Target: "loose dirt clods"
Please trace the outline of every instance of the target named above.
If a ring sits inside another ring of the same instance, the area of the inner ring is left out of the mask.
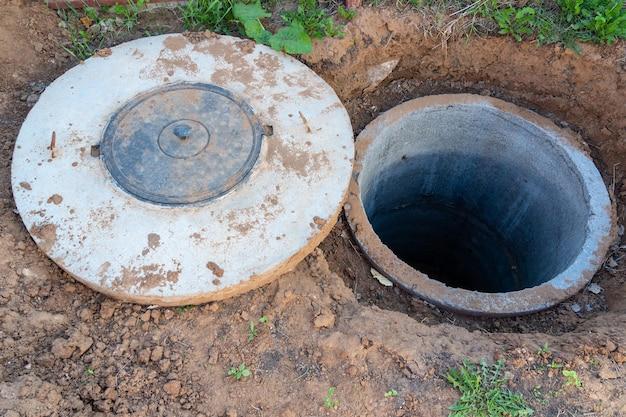
[[[96,51],[94,55],[100,57],[107,57],[111,55],[112,54],[112,50],[109,48],[104,48]]]

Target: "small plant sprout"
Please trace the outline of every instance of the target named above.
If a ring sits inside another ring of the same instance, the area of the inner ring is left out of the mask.
[[[250,322],[249,320],[248,333],[248,339],[247,337],[248,342],[250,342],[254,340],[258,333],[258,329],[256,327],[255,323],[251,320]]]
[[[545,358],[551,356],[551,351],[547,342],[546,342],[538,349],[537,354],[537,355],[542,357]]]
[[[261,316],[258,321],[263,324],[267,324],[269,321],[268,317],[264,315],[265,316]]]
[[[325,396],[323,402],[324,407],[328,409],[337,409],[339,402],[334,398],[335,390],[336,392],[336,387],[329,387]]]
[[[582,388],[583,384],[576,371],[573,370],[563,369],[562,374],[566,379],[566,381],[565,385],[568,386],[574,386],[577,388]]]
[[[535,400],[536,401],[543,405],[547,405],[549,402],[549,398],[547,397],[554,396],[552,391],[545,393],[543,388],[540,386],[536,386],[532,388],[532,393]]]
[[[95,376],[95,371],[92,367],[88,366],[89,367],[86,367],[84,372],[86,376]]]
[[[337,11],[338,15],[343,19],[349,21],[353,19],[356,15],[357,14],[356,10],[352,9],[348,9],[346,8],[342,5],[340,5]]]
[[[234,378],[234,379],[238,381],[242,379],[242,378],[246,378],[250,376],[252,374],[250,370],[245,364],[246,363],[242,363],[237,367],[231,367],[228,371],[228,376],[230,376]]]
[[[398,396],[398,392],[394,389],[391,389],[386,392],[385,391],[384,397],[387,398],[394,398]]]
[[[182,306],[176,307],[175,311],[179,314],[183,314],[188,311],[192,310],[195,307],[192,305],[184,305],[186,306]]]
[[[564,366],[560,363],[554,360],[548,365],[549,368],[554,369],[559,369],[563,367]]]
[[[461,396],[457,402],[449,408],[450,412],[449,417],[525,417],[530,416],[535,412],[526,403],[525,399],[521,394],[512,392],[505,387],[506,381],[502,374],[504,362],[500,360],[491,366],[483,361],[477,364],[465,360],[459,369],[451,369],[445,377],[452,386],[460,391]]]

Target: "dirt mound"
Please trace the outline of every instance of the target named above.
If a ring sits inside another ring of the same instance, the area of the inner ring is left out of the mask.
[[[3,7],[0,19],[0,40],[10,39],[10,46],[0,50],[1,123],[0,188],[0,416],[178,415],[183,416],[444,416],[458,395],[444,380],[445,372],[465,358],[507,359],[511,387],[523,393],[538,415],[626,416],[626,336],[626,286],[618,247],[611,262],[594,280],[605,290],[598,294],[588,291],[548,312],[522,318],[502,320],[470,320],[439,311],[394,289],[380,286],[357,251],[342,220],[327,240],[292,272],[273,283],[239,297],[202,306],[167,309],[123,304],[99,295],[70,279],[37,249],[15,213],[10,191],[10,157],[16,134],[39,89],[69,66],[62,48],[47,37],[62,37],[56,18],[41,5],[11,5]],[[444,49],[438,39],[424,36],[422,18],[416,15],[397,16],[393,11],[364,9],[349,26],[346,38],[323,42],[306,61],[336,89],[347,106],[357,133],[380,112],[406,100],[426,94],[449,92],[470,92],[496,96],[530,108],[579,132],[589,145],[609,187],[614,190],[622,221],[624,184],[620,167],[626,166],[626,123],[624,116],[626,78],[621,45],[610,48],[585,47],[581,56],[559,47],[538,47],[500,38],[450,40]],[[576,370],[583,383],[583,389],[566,386],[561,368]],[[338,405],[336,411],[325,409],[322,401],[332,385]],[[227,373],[243,363],[252,374],[237,381]],[[383,396],[391,388],[399,393],[394,399]],[[35,41],[44,44],[42,52],[32,51]],[[571,310],[573,302],[582,307],[578,315]],[[550,352],[537,352],[547,342]],[[24,51],[10,52],[18,44]]]

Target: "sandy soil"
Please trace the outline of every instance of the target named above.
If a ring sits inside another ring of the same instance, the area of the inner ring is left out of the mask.
[[[626,277],[619,247],[614,249],[611,262],[593,279],[605,290],[598,295],[586,291],[546,312],[522,318],[490,320],[465,318],[440,311],[395,289],[379,286],[353,243],[342,219],[326,240],[292,272],[258,290],[221,302],[186,308],[151,308],[121,303],[99,295],[70,279],[38,250],[16,215],[10,189],[10,162],[14,141],[23,119],[45,85],[76,63],[60,48],[65,38],[55,15],[40,4],[10,2],[0,12],[0,380],[0,416],[100,416],[104,415],[165,416],[444,416],[458,395],[442,377],[465,358],[506,359],[511,388],[521,391],[539,416],[626,416]],[[585,46],[580,56],[560,47],[540,47],[492,37],[450,40],[445,47],[424,28],[430,27],[417,15],[397,16],[392,10],[361,11],[344,39],[326,41],[304,60],[334,87],[347,106],[357,133],[380,112],[412,97],[445,92],[472,92],[500,97],[532,109],[581,133],[617,200],[620,219],[624,221],[623,200],[626,190],[621,167],[626,166],[626,61],[623,44],[605,48]],[[582,389],[567,386],[559,371],[546,366],[554,360],[579,373],[584,385]],[[252,370],[252,377],[238,382],[227,376],[228,368],[243,363]],[[330,386],[336,387],[337,410],[325,410],[322,400]],[[249,341],[249,321],[256,322],[257,335]],[[549,356],[536,353],[546,342],[551,348]],[[397,398],[383,398],[391,387],[400,393]],[[583,307],[578,315],[570,309],[574,302]],[[258,323],[260,316],[268,316],[268,323]]]

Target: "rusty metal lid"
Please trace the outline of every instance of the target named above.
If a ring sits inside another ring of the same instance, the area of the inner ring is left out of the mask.
[[[222,299],[261,286],[286,273],[315,248],[334,226],[349,184],[354,154],[353,132],[347,112],[331,87],[301,62],[262,45],[228,36],[172,34],[138,39],[117,46],[74,67],[49,85],[22,125],[12,157],[12,185],[16,206],[28,231],[43,252],[74,278],[94,289],[119,299],[146,304],[183,305]]]
[[[118,184],[135,197],[154,203],[172,205],[200,203],[220,196],[238,184],[248,175],[259,155],[263,131],[249,105],[226,90],[215,85],[198,83],[182,83],[163,87],[133,99],[113,115],[104,133],[101,148],[102,157],[110,173]]]

